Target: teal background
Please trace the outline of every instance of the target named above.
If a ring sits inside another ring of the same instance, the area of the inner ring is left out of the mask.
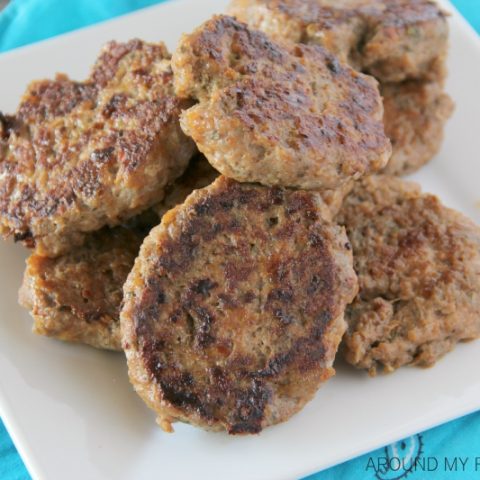
[[[5,51],[82,27],[161,2],[156,0],[12,0],[0,14],[0,52]],[[395,444],[398,452],[402,453],[412,446],[421,445],[422,457],[432,457],[431,468],[438,462],[438,468],[429,472],[421,470],[421,464],[407,475],[410,480],[433,479],[480,478],[480,461],[478,473],[475,468],[477,455],[480,459],[480,412],[473,414],[438,427]],[[387,455],[385,449],[380,449],[374,452],[308,477],[308,480],[365,479],[392,480],[400,477],[405,471],[375,471],[373,467]],[[26,480],[30,478],[2,422],[0,420],[0,480]],[[480,0],[453,0],[454,4],[479,33],[480,31]],[[453,471],[445,470],[445,457],[449,465],[453,465],[456,456],[466,458],[465,469],[462,471],[462,463],[458,461]],[[412,464],[407,462],[407,468]]]

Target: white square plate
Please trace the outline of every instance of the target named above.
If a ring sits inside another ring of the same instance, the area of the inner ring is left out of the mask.
[[[34,479],[71,480],[176,478],[280,479],[297,478],[317,471],[416,432],[480,408],[480,378],[475,366],[480,364],[480,342],[461,345],[429,371],[406,367],[392,375],[374,378],[340,365],[337,376],[319,391],[314,401],[287,423],[268,429],[259,436],[239,438],[205,432],[180,424],[173,435],[164,434],[154,423],[154,414],[146,408],[128,384],[124,355],[97,351],[87,347],[69,345],[31,335],[31,318],[17,304],[17,291],[21,281],[26,253],[21,247],[2,242],[0,246],[0,413]],[[223,10],[227,2],[223,0],[181,0],[160,5],[96,26],[0,56],[1,87],[0,108],[5,112],[13,112],[27,83],[32,79],[52,76],[57,71],[63,71],[80,80],[85,77],[102,44],[111,39],[125,40],[135,36],[149,40],[165,40],[172,49],[180,34],[191,30],[212,14]],[[480,223],[480,93],[480,40],[456,12],[451,18],[451,44],[449,90],[457,103],[455,115],[448,125],[446,141],[442,153],[416,176],[426,190],[437,193],[447,204],[464,212]]]

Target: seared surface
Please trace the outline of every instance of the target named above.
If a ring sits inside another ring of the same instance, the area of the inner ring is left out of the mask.
[[[384,100],[384,117],[385,131],[392,143],[392,157],[382,172],[393,175],[402,175],[414,172],[427,163],[440,149],[444,135],[444,125],[453,112],[454,105],[449,95],[444,92],[440,82],[426,82],[408,81],[397,84],[382,84],[380,89]]]
[[[114,226],[163,199],[164,186],[182,173],[194,151],[193,142],[182,133],[178,120],[180,109],[188,105],[174,96],[170,57],[163,44],[148,44],[136,39],[124,44],[110,42],[103,50],[88,79],[84,82],[75,82],[60,74],[55,80],[36,81],[30,85],[15,116],[0,116],[0,233],[23,241],[28,247],[36,247],[39,254],[50,256],[58,255],[83,242],[85,234],[107,225]]]
[[[200,102],[182,114],[181,125],[185,132],[191,136],[213,166],[227,177],[246,182],[257,182],[267,185],[290,186],[308,189],[335,189],[349,180],[381,169],[387,162],[391,151],[390,144],[384,133],[382,119],[383,111],[376,81],[339,62],[334,56],[321,47],[289,44],[283,45],[272,42],[263,33],[253,30],[229,17],[217,16],[201,26],[190,35],[184,36],[172,59],[172,67],[175,73],[175,88],[178,96],[195,98]]]
[[[344,350],[347,361],[374,374],[382,367],[388,372],[407,364],[429,366],[454,347],[457,342],[477,338],[480,333],[480,228],[463,215],[441,205],[437,197],[422,193],[417,185],[394,177],[374,176],[360,181],[346,200],[338,218],[339,223],[345,225],[353,248],[355,269],[358,275],[360,290],[355,302],[347,309],[348,328],[344,340]]]
[[[221,176],[211,185],[190,195],[184,204],[170,211],[146,239],[124,288],[125,304],[121,314],[122,335],[132,383],[145,402],[157,413],[160,426],[171,431],[171,422],[179,420],[213,430],[226,429],[230,434],[255,433],[267,426],[286,420],[310,400],[320,385],[334,373],[332,365],[345,325],[343,317],[345,306],[357,293],[356,279],[352,266],[351,248],[343,229],[322,219],[322,200],[318,193],[241,184]]]
[[[434,1],[428,0],[233,0],[229,9],[230,14],[277,39],[320,45],[328,49],[356,68],[372,75],[382,81],[397,82],[409,79],[420,79],[437,80],[444,75],[444,64],[448,43],[448,26],[445,14]]]
[[[247,0],[233,0],[228,11],[240,20],[248,23],[251,28],[258,28],[276,40],[287,40],[308,44],[322,45],[359,70],[374,75],[381,83],[380,90],[384,98],[384,116],[385,132],[392,142],[392,156],[384,172],[395,175],[411,173],[427,163],[438,151],[442,143],[444,126],[453,109],[453,102],[443,90],[448,39],[448,27],[445,15],[434,2],[426,0]]]
[[[206,186],[215,178],[216,173],[203,157],[197,156],[181,178],[168,187],[165,199],[147,213],[132,220],[130,228],[118,227],[111,229],[105,228],[98,232],[88,235],[85,244],[69,253],[56,258],[47,258],[34,254],[28,259],[23,285],[19,295],[20,303],[30,311],[35,321],[34,331],[39,334],[57,338],[63,340],[86,343],[99,348],[121,350],[119,312],[123,294],[122,289],[128,274],[132,268],[142,242],[151,227],[158,224],[159,218],[172,207],[182,202],[194,189]]]

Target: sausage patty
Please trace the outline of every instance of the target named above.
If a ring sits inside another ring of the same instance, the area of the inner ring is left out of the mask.
[[[159,425],[171,432],[171,422],[182,421],[213,430],[226,429],[230,434],[256,433],[267,426],[286,420],[310,400],[320,385],[334,373],[332,364],[345,327],[344,310],[358,290],[352,265],[351,248],[343,229],[322,219],[322,200],[318,193],[242,184],[221,176],[211,185],[190,195],[185,202],[165,215],[160,226],[153,229],[145,241],[124,288],[125,303],[121,315],[121,326],[131,382],[144,401],[157,413]]]
[[[159,202],[163,197],[165,185],[182,173],[195,149],[193,142],[184,135],[179,126],[179,112],[189,104],[175,97],[169,55],[163,43],[149,44],[136,39],[126,43],[111,42],[104,48],[88,79],[84,82],[75,82],[62,75],[53,80],[36,81],[30,85],[14,117],[0,115],[0,233],[22,241],[42,255],[56,256],[82,243],[86,232],[94,231],[106,225],[113,226]]]
[[[448,26],[446,15],[434,1],[426,0],[233,0],[229,8],[229,13],[253,27],[262,30],[273,38],[323,46],[357,69],[374,76],[383,82],[396,82],[412,79],[437,80],[445,74],[445,61],[448,44]]]
[[[440,148],[443,138],[444,126],[453,109],[453,102],[443,90],[448,39],[448,27],[444,13],[435,3],[428,0],[335,0],[234,0],[229,9],[230,13],[253,28],[262,30],[274,39],[321,45],[340,56],[355,68],[375,76],[380,82],[380,90],[384,98],[384,120],[385,132],[392,142],[392,156],[383,173],[400,175],[414,172],[433,158]]]
[[[185,132],[191,136],[213,166],[227,177],[246,182],[258,182],[265,185],[298,187],[306,189],[335,189],[348,181],[376,171],[384,167],[391,153],[390,143],[383,130],[383,108],[376,81],[339,62],[332,54],[320,47],[294,44],[282,45],[271,41],[263,33],[252,30],[230,17],[217,16],[205,23],[191,34],[183,37],[172,59],[177,94],[182,97],[192,97],[200,102],[182,114],[181,125]]]
[[[477,338],[480,334],[480,228],[463,215],[442,205],[436,196],[422,193],[417,185],[394,177],[373,176],[360,181],[346,200],[338,217],[339,223],[345,225],[353,248],[355,269],[358,275],[360,291],[356,299],[346,310],[348,327],[343,346],[347,361],[360,368],[367,369],[373,376],[380,366],[388,372],[407,364],[432,366],[441,356],[453,348],[457,342]]]
[[[151,227],[157,225],[162,215],[172,207],[182,202],[194,189],[203,187],[212,182],[217,174],[204,158],[199,156],[193,160],[184,175],[168,187],[165,199],[147,213],[133,219],[128,227],[105,228],[100,231],[88,235],[84,245],[56,258],[47,258],[33,253],[28,260],[22,287],[19,296],[19,302],[30,311],[34,319],[34,332],[39,334],[64,340],[84,343],[100,348],[121,350],[119,314],[123,293],[122,288],[138,254],[141,243]]]

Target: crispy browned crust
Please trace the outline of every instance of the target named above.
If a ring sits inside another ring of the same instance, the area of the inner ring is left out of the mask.
[[[104,48],[89,78],[84,82],[75,82],[60,74],[55,80],[36,81],[31,84],[23,98],[15,116],[0,116],[0,233],[22,241],[29,247],[36,247],[39,254],[53,256],[63,253],[84,240],[85,233],[96,230],[105,225],[113,226],[151,206],[162,199],[165,185],[181,174],[194,151],[194,143],[182,133],[178,120],[181,109],[189,104],[176,98],[173,91],[170,57],[164,45],[133,40],[127,43],[111,42]]]
[[[324,46],[357,69],[373,75],[381,81],[396,82],[412,79],[437,80],[445,74],[445,60],[448,43],[448,27],[446,15],[434,1],[427,0],[233,0],[229,8],[230,14],[247,23],[253,28],[261,29],[274,38]]]
[[[251,30],[245,25],[225,16],[217,16],[205,23],[191,34],[183,37],[172,59],[176,91],[179,96],[196,98],[200,102],[182,114],[181,125],[185,132],[190,135],[214,167],[228,177],[247,182],[256,182],[271,186],[290,186],[308,189],[335,189],[350,180],[381,169],[387,162],[391,152],[390,144],[383,130],[383,108],[376,81],[353,70],[324,49],[316,46],[278,44],[271,41],[261,32]]]
[[[374,176],[360,181],[346,200],[338,218],[339,222],[345,226],[353,248],[355,269],[358,275],[360,290],[356,300],[346,309],[348,327],[343,346],[347,361],[360,368],[368,369],[373,376],[380,367],[389,372],[404,365],[431,366],[444,354],[453,348],[457,342],[477,338],[480,334],[480,228],[463,215],[443,206],[436,196],[421,193],[418,185],[389,176]]]
[[[35,320],[34,329],[35,333],[63,340],[85,343],[98,348],[121,350],[119,312],[123,294],[122,289],[128,274],[132,268],[142,241],[152,227],[158,224],[164,213],[183,201],[194,190],[205,186],[213,181],[217,173],[202,156],[197,156],[191,163],[183,175],[167,188],[165,198],[155,207],[130,221],[128,227],[105,228],[98,232],[88,235],[85,244],[71,252],[55,258],[47,258],[34,254],[28,259],[22,287],[19,294],[20,303],[29,310]]]
[[[322,219],[320,194],[238,183],[221,176],[211,185],[190,195],[184,204],[170,211],[146,239],[124,288],[125,304],[121,314],[123,345],[127,356],[130,378],[137,392],[157,414],[162,428],[171,430],[171,421],[182,421],[213,430],[226,429],[230,434],[256,433],[265,427],[285,420],[303,407],[322,383],[334,373],[332,365],[344,328],[343,312],[346,304],[352,300],[357,290],[349,243],[342,229]]]
[[[19,294],[19,302],[30,311],[35,321],[34,326],[35,333],[68,341],[85,343],[100,348],[121,350],[121,339],[119,321],[119,311],[123,296],[122,287],[133,265],[145,233],[134,229],[119,227],[111,230],[105,228],[89,236],[83,246],[65,255],[55,258],[48,258],[34,254],[29,257],[22,287]]]
[[[409,81],[397,84],[381,84],[381,91],[384,101],[384,117],[385,131],[392,143],[392,156],[383,172],[392,175],[403,175],[412,173],[430,161],[439,150],[443,141],[445,123],[453,112],[454,104],[449,95],[444,92],[440,83],[436,82]]]
[[[383,173],[401,175],[414,172],[433,158],[442,144],[444,125],[453,110],[453,102],[443,90],[448,39],[448,26],[445,14],[434,2],[427,0],[334,0],[234,0],[229,7],[230,13],[254,28],[259,28],[274,38],[324,46],[358,69],[376,76],[381,82],[381,92],[384,97],[384,116],[385,132],[392,142],[392,156]]]

